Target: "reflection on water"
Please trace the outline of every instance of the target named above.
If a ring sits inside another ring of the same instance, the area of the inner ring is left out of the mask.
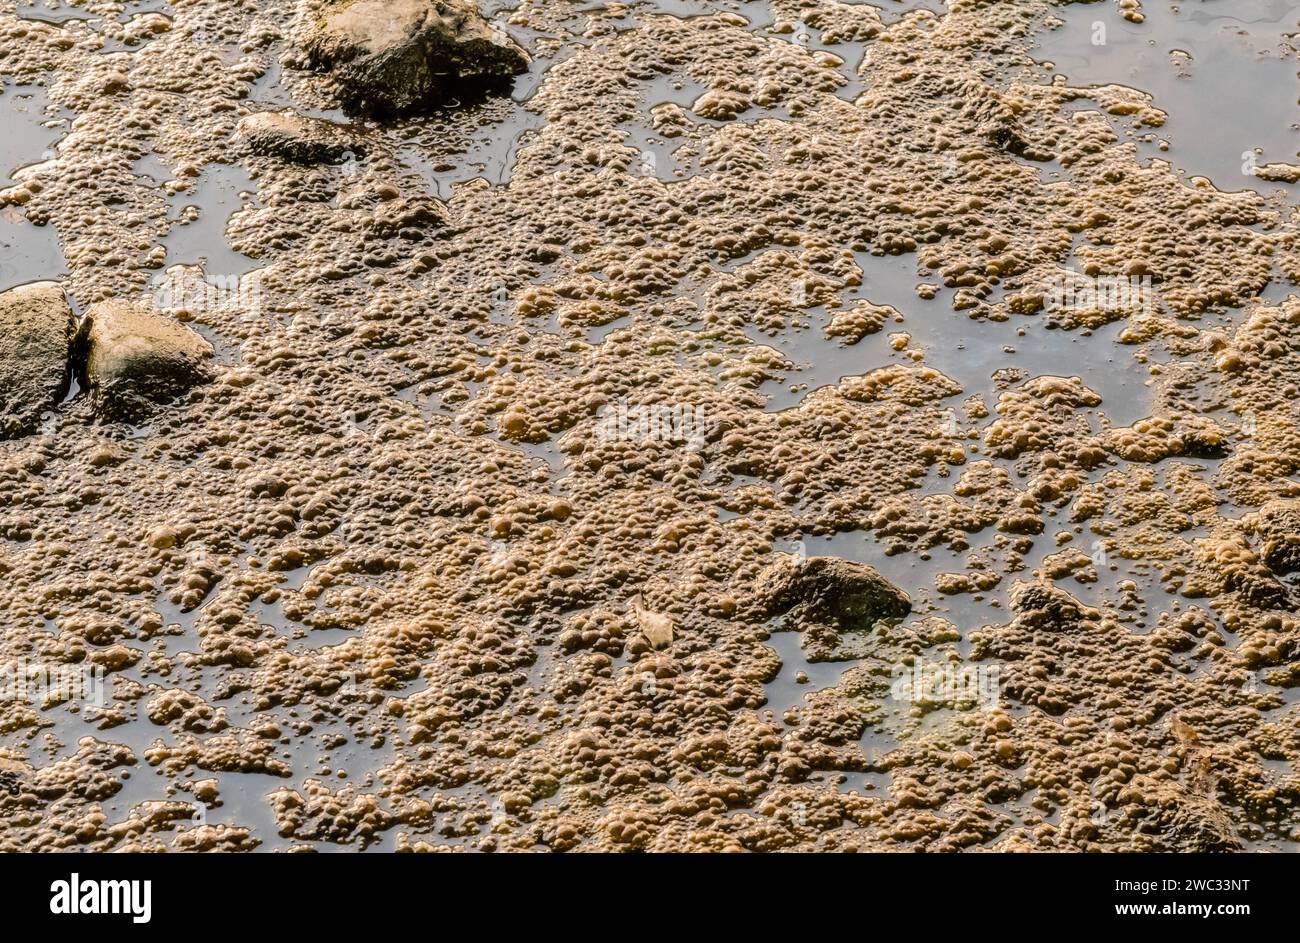
[[[1192,0],[1174,6],[1165,2],[1144,4],[1145,23],[1125,22],[1111,3],[1073,4],[1054,11],[1065,25],[1039,34],[1036,57],[1051,61],[1072,86],[1121,84],[1152,94],[1155,106],[1168,114],[1167,122],[1138,147],[1144,157],[1162,156],[1188,175],[1208,176],[1220,189],[1271,189],[1287,185],[1265,182],[1243,172],[1258,147],[1257,163],[1295,162],[1300,141],[1296,54],[1291,34],[1300,29],[1300,4],[1293,0]],[[1169,151],[1158,149],[1161,138],[1169,142]]]
[[[881,330],[848,347],[824,333],[831,313],[821,308],[810,311],[812,326],[771,336],[754,331],[751,340],[773,347],[795,364],[795,369],[761,387],[769,398],[768,409],[786,409],[796,405],[812,390],[892,364],[912,365],[909,351],[922,351],[925,364],[942,372],[961,386],[962,392],[950,400],[954,408],[966,397],[979,394],[991,409],[998,400],[993,374],[1005,368],[1016,368],[1027,378],[1044,375],[1077,376],[1103,398],[1098,411],[1116,425],[1125,425],[1150,414],[1149,373],[1116,338],[1125,323],[1121,320],[1088,333],[1049,329],[1042,318],[1014,318],[1006,323],[973,319],[951,309],[952,289],[940,289],[933,301],[919,299],[914,287],[925,279],[916,274],[914,257],[874,256],[860,252],[856,259],[863,273],[863,285],[844,292],[844,308],[862,299],[897,309],[903,316],[902,323],[888,322]],[[895,349],[890,335],[902,332],[910,336],[905,349]]]
[[[0,91],[0,160],[0,190],[17,183],[14,173],[19,168],[54,158],[56,144],[66,130],[64,119],[47,119],[45,111],[47,98],[45,89],[37,86],[11,86]],[[32,225],[24,216],[21,207],[0,207],[0,291],[32,281],[59,277],[67,272],[66,264],[53,227]]]

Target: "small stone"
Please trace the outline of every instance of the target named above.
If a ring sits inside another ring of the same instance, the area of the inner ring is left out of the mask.
[[[347,127],[328,121],[305,117],[288,110],[279,112],[260,112],[248,115],[239,122],[238,133],[247,143],[252,152],[260,156],[274,157],[298,163],[309,164],[338,161],[350,154],[360,153],[363,148]]]
[[[794,611],[801,617],[816,621],[831,621],[848,630],[869,629],[879,620],[903,618],[911,612],[911,598],[868,565],[832,557],[812,557],[805,559],[783,556],[759,575],[755,591],[762,613],[769,617]]]

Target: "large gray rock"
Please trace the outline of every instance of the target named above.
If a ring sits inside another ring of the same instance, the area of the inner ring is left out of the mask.
[[[114,420],[135,421],[144,417],[155,405],[169,402],[194,386],[210,379],[213,348],[204,338],[172,319],[130,302],[116,300],[99,303],[91,308],[82,326],[86,357],[85,371],[95,410],[101,417]]]
[[[304,46],[309,65],[329,71],[336,81],[341,99],[349,108],[381,113],[407,112],[430,106],[463,88],[503,81],[528,69],[528,55],[506,35],[491,28],[470,0],[337,0],[325,7]]]
[[[54,282],[39,282],[13,288],[0,294],[0,439],[31,433],[36,428],[43,412],[57,404],[68,390],[70,349],[75,327],[74,315],[60,285]]]
[[[328,121],[306,117],[287,110],[279,112],[259,112],[247,116],[239,122],[238,132],[253,153],[305,164],[338,161],[350,153],[358,153],[363,148],[347,127]]]
[[[759,575],[756,587],[756,596],[761,612],[768,617],[789,613],[806,622],[826,622],[848,631],[868,629],[881,620],[901,619],[911,612],[910,596],[883,577],[871,566],[833,557],[812,557],[804,559],[783,555]]]

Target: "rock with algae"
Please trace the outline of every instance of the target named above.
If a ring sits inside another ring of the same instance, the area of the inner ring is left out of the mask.
[[[868,629],[880,620],[904,618],[911,612],[911,601],[907,594],[884,578],[871,566],[833,557],[814,557],[802,559],[785,555],[759,574],[756,595],[762,612],[769,617],[792,613],[799,620],[833,622],[845,630]]]
[[[404,113],[435,104],[457,89],[506,80],[526,70],[530,60],[526,53],[505,34],[492,28],[471,4],[457,0],[345,0],[326,6],[304,46],[309,63],[332,74],[344,105],[355,110],[382,113]]]

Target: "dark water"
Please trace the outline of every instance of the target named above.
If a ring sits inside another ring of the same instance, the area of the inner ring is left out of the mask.
[[[863,285],[844,292],[844,307],[850,307],[859,299],[896,308],[903,316],[903,323],[887,322],[881,330],[848,347],[823,333],[832,313],[823,309],[810,310],[811,327],[770,336],[754,331],[751,340],[776,348],[797,368],[760,389],[770,397],[768,409],[794,407],[809,391],[892,364],[913,364],[906,351],[923,351],[923,364],[937,369],[962,386],[962,391],[947,404],[958,411],[962,400],[978,393],[991,409],[998,400],[992,374],[1004,368],[1017,368],[1028,378],[1042,375],[1077,376],[1103,398],[1099,411],[1117,425],[1125,425],[1150,414],[1149,373],[1116,338],[1124,322],[1114,322],[1090,333],[1049,329],[1041,318],[1014,317],[1005,323],[973,319],[951,308],[952,289],[942,289],[932,301],[918,298],[915,285],[930,280],[916,274],[915,256],[874,256],[860,252],[856,259],[864,274]],[[890,336],[901,331],[911,337],[905,350],[894,350]]]
[[[1209,177],[1221,190],[1295,188],[1251,177],[1249,163],[1295,162],[1300,144],[1297,66],[1293,35],[1300,27],[1300,4],[1293,0],[1187,0],[1181,3],[1153,2],[1144,4],[1145,23],[1127,23],[1110,3],[1072,4],[1055,11],[1066,25],[1038,36],[1037,58],[1052,62],[1073,86],[1119,84],[1152,94],[1155,106],[1169,115],[1164,127],[1147,130],[1153,139],[1138,144],[1141,156],[1168,159],[1185,175]],[[1159,150],[1160,139],[1169,141],[1169,151]]]
[[[229,247],[225,232],[230,218],[235,212],[255,204],[256,186],[242,167],[235,165],[213,164],[206,166],[194,190],[173,196],[171,212],[172,227],[162,242],[167,250],[167,264],[200,264],[209,278],[216,276],[238,277],[257,267],[257,262]],[[187,206],[198,207],[199,217],[188,222],[180,213]]]
[[[57,142],[66,131],[66,119],[50,119],[46,114],[47,93],[42,87],[9,85],[0,95],[0,190],[17,182],[13,174],[19,168],[55,158]],[[21,206],[0,208],[0,291],[35,280],[59,277],[66,273],[66,263],[59,246],[56,232],[48,226],[35,226],[24,217]]]

